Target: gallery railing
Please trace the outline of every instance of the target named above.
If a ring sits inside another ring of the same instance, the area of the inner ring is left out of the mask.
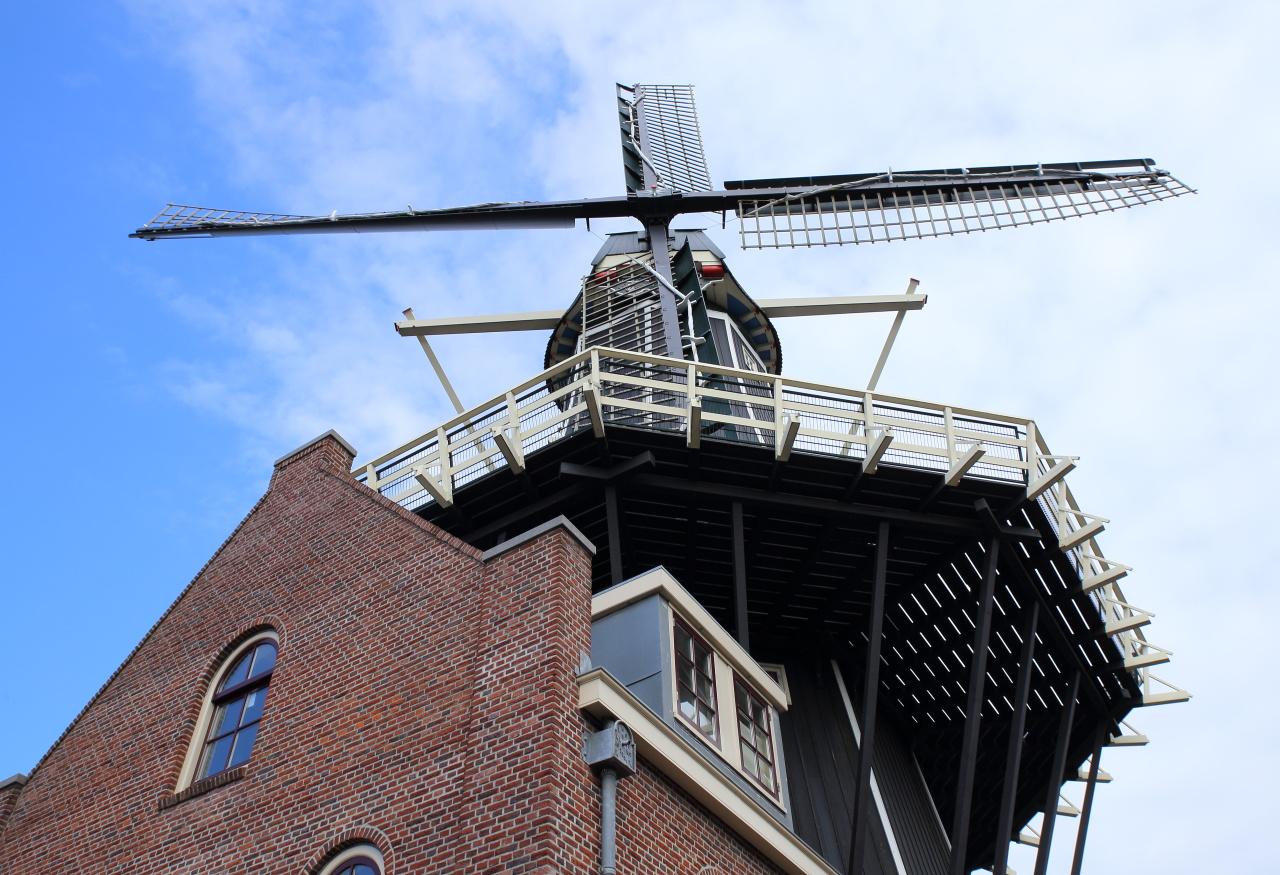
[[[1097,541],[1108,520],[1081,511],[1065,480],[1077,458],[1053,454],[1030,419],[797,380],[750,371],[608,348],[592,348],[576,355],[373,460],[355,473],[366,485],[410,510],[434,502],[450,507],[456,490],[502,467],[520,473],[530,453],[589,429],[602,438],[607,427],[641,428],[679,434],[694,448],[705,439],[767,446],[781,462],[798,453],[855,459],[871,474],[881,466],[938,471],[951,486],[971,477],[1024,486],[1029,499],[1040,502],[1071,564],[1144,694],[1143,704],[1183,701],[1189,694],[1150,673],[1150,668],[1168,661],[1170,653],[1147,642],[1142,630],[1153,615],[1128,603],[1117,582],[1132,569],[1105,557]]]

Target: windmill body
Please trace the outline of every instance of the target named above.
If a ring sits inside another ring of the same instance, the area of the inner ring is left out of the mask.
[[[316,217],[170,206],[133,235],[145,239],[256,234],[574,227],[579,220],[632,217],[638,228],[606,237],[569,306],[484,316],[407,311],[396,330],[421,342],[458,407],[457,415],[350,471],[301,472],[304,458],[351,461],[354,451],[330,435],[282,459],[270,493],[290,496],[282,533],[319,519],[339,534],[253,537],[281,555],[303,543],[316,570],[367,535],[339,585],[298,589],[298,603],[369,583],[370,598],[421,584],[424,604],[463,593],[453,608],[398,609],[345,669],[374,651],[395,654],[410,615],[432,629],[402,649],[409,657],[469,641],[476,656],[453,656],[437,685],[389,671],[366,705],[382,716],[437,693],[478,666],[469,697],[433,699],[364,761],[446,763],[467,737],[467,754],[418,788],[364,788],[376,826],[355,827],[332,847],[378,872],[388,858],[450,860],[436,871],[491,871],[535,860],[560,870],[940,874],[983,868],[1005,874],[1012,842],[1032,846],[1042,875],[1054,843],[1070,842],[1073,872],[1080,873],[1103,753],[1148,741],[1129,721],[1142,708],[1187,700],[1189,694],[1152,673],[1171,655],[1145,637],[1151,617],[1120,589],[1131,568],[1105,555],[1098,540],[1109,521],[1083,509],[1066,480],[1078,459],[1052,450],[1034,418],[878,393],[875,386],[905,314],[927,303],[913,279],[901,294],[779,300],[747,293],[712,236],[679,220],[691,214],[730,214],[744,248],[863,244],[1012,228],[1164,200],[1190,191],[1148,159],[775,178],[711,183],[689,86],[635,86],[616,90],[626,194],[591,199]],[[858,387],[792,379],[783,373],[783,320],[868,311],[897,314],[872,378]],[[469,408],[452,393],[429,338],[478,331],[546,331],[546,355],[527,380]],[[329,490],[350,489],[399,527],[411,523],[455,552],[428,560],[395,545],[417,542],[359,514],[320,513]],[[288,672],[307,673],[306,634],[280,637],[280,710],[289,704]],[[464,796],[490,809],[425,838],[403,824],[429,823]],[[235,794],[239,774],[177,787],[159,803],[180,814],[195,791]],[[417,727],[461,727],[422,755],[397,748]],[[353,737],[343,728],[297,755],[314,758]],[[559,826],[553,835],[521,817],[520,798]],[[313,871],[329,874],[345,857],[317,849]],[[272,763],[269,733],[247,764]],[[305,810],[287,835],[309,836]],[[263,610],[291,617],[287,599]],[[495,756],[495,738],[515,746]]]

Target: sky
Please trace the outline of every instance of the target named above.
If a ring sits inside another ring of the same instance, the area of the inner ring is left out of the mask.
[[[740,252],[732,229],[711,228],[738,280],[757,298],[899,292],[916,276],[930,302],[907,319],[879,388],[892,394],[1033,417],[1053,451],[1082,457],[1070,483],[1085,510],[1109,517],[1106,554],[1136,567],[1123,586],[1131,601],[1157,614],[1147,637],[1176,654],[1158,673],[1195,694],[1190,704],[1138,710],[1131,722],[1153,739],[1146,749],[1107,751],[1089,842],[1090,870],[1165,873],[1271,869],[1271,785],[1280,775],[1276,707],[1265,690],[1277,609],[1269,443],[1280,430],[1272,384],[1277,372],[1276,176],[1262,169],[1280,146],[1274,50],[1280,7],[1268,2],[1006,3],[668,3],[165,3],[23,4],[9,11],[5,39],[4,274],[9,330],[1,349],[12,481],[4,511],[0,601],[11,666],[0,674],[0,775],[28,772],[263,492],[275,457],[331,427],[371,459],[452,415],[417,345],[391,329],[404,306],[424,317],[567,307],[603,233],[632,226],[603,222],[572,230],[141,242],[125,236],[168,202],[308,214],[621,194],[614,82],[693,83],[714,179],[1152,156],[1200,194],[1141,209],[1012,231],[886,245]],[[865,384],[891,317],[881,315],[781,322],[787,375],[854,387]],[[465,404],[480,403],[539,370],[544,336],[444,338],[435,345]],[[1070,842],[1059,841],[1053,869],[1066,872]],[[1013,866],[1029,872],[1029,856],[1015,848]]]

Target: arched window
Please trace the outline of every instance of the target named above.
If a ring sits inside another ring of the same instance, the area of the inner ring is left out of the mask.
[[[373,845],[362,844],[346,849],[335,857],[320,871],[320,875],[382,875],[384,868],[384,860],[381,854]]]
[[[206,698],[182,775],[179,789],[244,764],[250,758],[264,711],[270,682],[277,658],[278,638],[274,632],[267,631],[245,641],[229,657]]]

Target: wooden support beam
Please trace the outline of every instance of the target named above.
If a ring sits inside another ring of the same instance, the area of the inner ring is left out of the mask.
[[[946,474],[944,481],[947,486],[956,486],[970,469],[986,454],[985,448],[980,444],[975,444],[957,459]]]
[[[982,535],[989,530],[977,522],[958,517],[939,514],[933,514],[880,506],[810,497],[731,484],[642,472],[634,476],[637,485],[664,491],[708,495],[752,503],[798,508],[841,516],[866,516],[898,523],[966,535]],[[1042,536],[1038,530],[1028,527],[1000,525],[997,529],[1002,536],[1038,541]]]
[[[419,336],[420,345],[433,370],[458,414],[464,413],[465,409],[456,393],[439,360],[425,336]],[[412,321],[414,317],[412,308],[407,308],[402,312]]]
[[[1029,482],[1027,489],[1027,500],[1034,500],[1073,470],[1079,457],[1065,457],[1060,461],[1054,464],[1045,472]]]
[[[414,479],[424,490],[428,492],[439,505],[444,508],[449,508],[453,506],[452,493],[452,485],[447,478],[438,480],[422,468],[415,468],[413,472]]]
[[[1106,738],[1106,729],[1102,728],[1098,733],[1091,759],[1073,857],[1073,861],[1070,875],[1081,875],[1085,846],[1096,786],[1100,779],[1100,759]]]
[[[1020,656],[1014,706],[1007,749],[995,848],[996,855],[992,867],[992,875],[1008,875],[1008,863],[1009,845],[1013,828],[1014,809],[1025,730],[1025,724],[1035,652],[1035,637],[1037,633],[1040,607],[1038,602],[1031,601],[1027,618],[1021,630],[1023,640]]]
[[[902,294],[898,295],[869,295],[793,298],[760,299],[755,302],[770,319],[794,317],[869,313],[878,312],[902,312],[922,309],[927,302],[927,295]]]
[[[1111,565],[1105,571],[1087,576],[1082,580],[1082,591],[1087,593],[1125,577],[1132,568],[1126,565],[1108,560],[1104,560]]]
[[[522,474],[525,469],[523,453],[518,438],[511,437],[507,430],[501,427],[494,427],[492,431],[493,439],[513,474]]]
[[[789,458],[801,425],[799,418],[783,417],[781,432],[775,432],[775,458],[779,461],[786,462]]]
[[[1142,733],[1132,733],[1123,735],[1111,736],[1107,742],[1107,746],[1119,747],[1124,746],[1146,746],[1149,742],[1149,737]]]
[[[898,310],[887,336],[866,388],[868,392],[874,391],[877,386],[890,353],[905,318],[906,307]],[[905,295],[901,296],[904,300],[914,298],[914,294],[919,284],[917,279],[911,277]],[[923,301],[928,296],[920,296]]]
[[[893,440],[892,430],[888,428],[883,428],[868,445],[867,455],[863,465],[863,472],[867,474],[874,474],[878,468],[879,463],[889,448]]]
[[[601,404],[599,391],[596,385],[592,383],[583,389],[583,398],[592,426],[593,433],[596,438],[605,438],[605,426]]]
[[[967,687],[967,700],[951,837],[951,858],[949,872],[953,875],[963,875],[969,871],[966,861],[978,743],[980,734],[992,618],[995,586],[1001,542],[999,538],[993,536],[987,543],[987,553],[983,579],[976,611],[977,620],[973,640],[973,653]]]
[[[1121,632],[1146,626],[1151,622],[1153,615],[1137,609],[1131,609],[1135,612],[1123,619],[1109,620],[1104,627],[1105,634],[1114,635]]]
[[[1073,531],[1061,533],[1059,540],[1059,548],[1065,552],[1096,536],[1105,530],[1105,524],[1110,521],[1099,517],[1088,518],[1084,525],[1083,525]]]
[[[611,579],[611,583],[615,584],[624,580],[624,574],[622,558],[620,509],[616,487],[610,482],[605,488],[605,498]]]
[[[422,337],[443,335],[540,330],[554,330],[565,313],[560,310],[531,312],[419,319],[414,318],[411,313],[406,311],[407,319],[395,323],[396,332],[405,337]]]
[[[702,429],[702,408],[701,399],[695,398],[690,402],[688,418],[686,425],[686,446],[692,449],[698,449],[700,445]]]
[[[857,775],[852,803],[852,836],[847,871],[853,873],[862,871],[861,859],[865,854],[868,812],[871,807],[871,786],[878,698],[880,686],[879,675],[883,634],[884,604],[887,573],[887,560],[891,530],[888,522],[881,522],[878,527],[871,608],[868,619],[868,645],[865,658],[862,697],[863,695]]]
[[[748,596],[747,589],[744,524],[743,526],[743,505],[739,500],[731,503],[731,517],[734,585],[734,610],[736,639],[745,651],[750,652],[749,639]]]
[[[1171,652],[1158,648],[1153,648],[1147,652],[1136,656],[1127,656],[1123,662],[1123,670],[1128,671],[1134,671],[1138,669],[1168,663],[1171,658]]]
[[[1047,779],[1046,799],[1034,871],[1034,875],[1046,875],[1058,806],[1061,785],[1063,780],[1068,749],[1073,726],[1076,702],[1080,684],[1080,674],[1077,670],[1072,675],[1062,709],[1052,766]]]

